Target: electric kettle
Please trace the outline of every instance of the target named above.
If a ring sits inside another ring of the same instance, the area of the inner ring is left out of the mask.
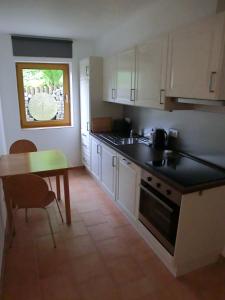
[[[159,150],[164,150],[166,148],[167,140],[167,134],[165,130],[160,128],[157,128],[153,131],[152,136],[152,147]]]

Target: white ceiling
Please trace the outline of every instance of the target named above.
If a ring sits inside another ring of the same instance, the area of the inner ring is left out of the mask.
[[[123,23],[127,19],[132,18],[136,11],[158,0],[0,0],[0,33],[29,34],[33,35],[71,37],[75,38],[94,39],[109,31]]]

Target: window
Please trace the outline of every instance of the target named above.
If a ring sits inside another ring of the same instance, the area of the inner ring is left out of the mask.
[[[69,65],[67,64],[29,63],[16,63],[17,79],[21,126],[23,128],[46,127],[71,125],[70,112],[70,103],[69,80]]]

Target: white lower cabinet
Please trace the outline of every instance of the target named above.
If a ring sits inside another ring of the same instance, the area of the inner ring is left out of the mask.
[[[117,187],[116,200],[129,216],[136,219],[138,215],[139,195],[139,189],[141,169],[139,167],[122,156],[118,155],[117,162],[118,163],[117,168]]]
[[[102,143],[101,150],[101,182],[103,186],[103,187],[106,191],[111,197],[111,198],[115,199],[116,183],[116,170],[117,158],[117,154],[115,151],[108,147],[103,144]]]
[[[117,153],[117,152],[98,140],[92,137],[91,138],[91,171],[92,173],[112,199],[117,201],[119,205],[130,218],[136,219],[138,215],[139,195],[139,187],[140,181],[141,169],[136,165]]]
[[[91,171],[94,176],[98,179],[102,178],[101,177],[101,143],[96,139],[92,137],[91,138]]]

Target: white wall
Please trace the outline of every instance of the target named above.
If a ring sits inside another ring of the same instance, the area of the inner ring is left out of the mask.
[[[71,87],[72,91],[72,114],[74,119],[74,123],[72,127],[62,128],[32,129],[21,129],[20,122],[16,79],[15,66],[15,57],[13,57],[12,52],[11,39],[9,35],[0,35],[0,87],[2,98],[2,102],[5,126],[6,144],[8,150],[11,144],[11,143],[18,139],[24,138],[32,140],[40,150],[51,149],[61,149],[66,155],[69,161],[70,166],[76,166],[81,164],[80,151],[80,128],[79,105],[79,95],[78,74],[79,60],[94,53],[92,41],[74,41],[73,46],[73,60],[51,59],[45,59],[46,61],[65,62],[71,62],[72,79],[72,83]],[[33,59],[31,57],[30,61],[38,60],[37,58]],[[43,57],[39,60],[43,61]]]
[[[216,12],[217,0],[158,0],[149,4],[149,6],[139,10],[133,17],[126,21],[125,21],[123,25],[115,29],[98,39],[96,46],[97,55],[101,55],[105,56],[134,45],[160,33],[169,31],[183,24],[189,23],[204,16],[212,14]]]
[[[5,227],[6,225],[6,211],[3,196],[3,194],[2,183],[0,179],[0,272],[1,272],[2,262],[2,258],[4,246]],[[1,98],[0,99],[0,156],[6,152],[5,137],[4,131],[4,127],[2,111]],[[1,273],[0,274],[1,277]]]

